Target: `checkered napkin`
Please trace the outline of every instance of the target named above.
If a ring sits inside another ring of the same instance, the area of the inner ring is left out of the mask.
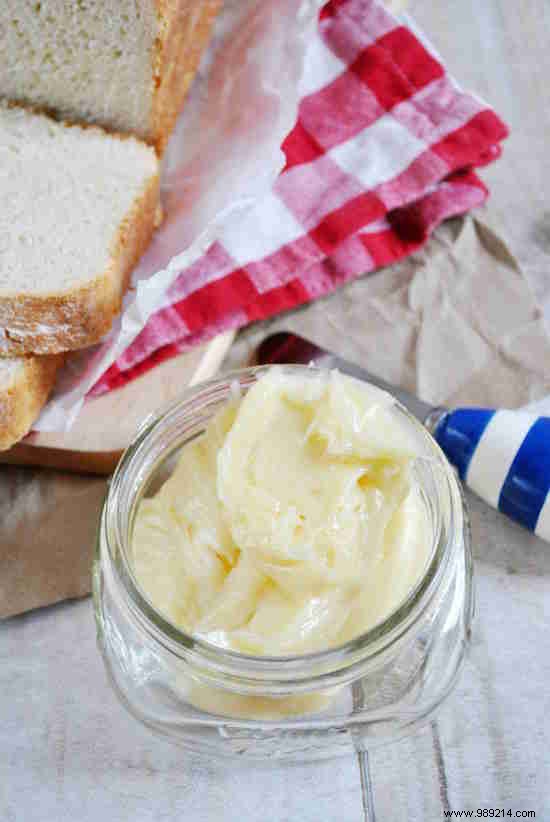
[[[286,165],[268,195],[260,199],[237,227],[224,228],[200,259],[180,273],[167,293],[164,307],[152,316],[137,338],[101,378],[90,393],[97,395],[123,385],[160,362],[224,331],[266,318],[329,293],[346,282],[395,261],[417,249],[441,221],[483,204],[489,192],[472,169],[498,158],[507,129],[495,113],[478,98],[461,90],[436,58],[407,27],[400,24],[376,0],[331,0],[321,10],[316,38],[308,47],[298,121],[283,143]]]

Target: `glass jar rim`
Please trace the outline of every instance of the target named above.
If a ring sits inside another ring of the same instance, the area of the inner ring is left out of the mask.
[[[439,447],[426,428],[393,397],[395,406],[423,437],[432,454],[445,482],[438,483],[438,492],[444,496],[438,503],[438,521],[434,533],[430,558],[419,580],[395,609],[369,629],[340,645],[304,654],[268,656],[252,655],[221,647],[180,629],[155,608],[141,589],[134,575],[128,553],[130,524],[143,490],[156,469],[184,443],[180,442],[165,449],[143,470],[143,457],[163,426],[170,425],[176,415],[195,403],[202,408],[201,399],[218,390],[221,399],[228,400],[237,382],[239,390],[247,389],[263,374],[275,368],[288,373],[324,377],[330,372],[326,369],[300,365],[279,366],[267,365],[236,370],[186,389],[178,399],[145,420],[131,443],[123,454],[112,477],[102,509],[98,539],[98,554],[102,543],[106,546],[106,554],[124,594],[126,606],[148,635],[173,654],[207,667],[214,672],[241,677],[244,673],[253,680],[270,676],[284,683],[303,674],[305,667],[318,681],[338,671],[348,671],[358,664],[371,660],[399,639],[423,612],[431,600],[450,560],[456,541],[453,537],[457,530],[464,533],[464,515],[462,495],[453,471]],[[442,526],[442,508],[448,511],[450,520],[446,530]],[[131,494],[130,505],[120,506],[120,494]],[[129,512],[128,521],[121,529],[121,508]],[[135,473],[138,481],[134,484],[128,481]]]

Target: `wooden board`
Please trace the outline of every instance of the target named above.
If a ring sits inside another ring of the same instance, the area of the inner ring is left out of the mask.
[[[185,388],[207,379],[216,373],[234,337],[234,332],[228,332],[217,337],[209,343],[165,362],[120,389],[87,401],[71,429],[62,433],[33,432],[11,449],[0,453],[0,463],[41,466],[71,471],[106,475],[112,472],[123,452],[146,417],[179,396]]]

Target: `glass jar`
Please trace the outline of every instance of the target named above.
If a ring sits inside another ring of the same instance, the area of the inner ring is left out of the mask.
[[[469,527],[463,499],[455,474],[430,434],[398,403],[396,409],[427,459],[417,459],[413,467],[434,536],[430,559],[421,579],[400,606],[381,623],[342,646],[317,653],[284,657],[255,657],[223,649],[179,630],[157,611],[142,592],[132,572],[131,536],[134,517],[141,498],[156,492],[171,471],[181,448],[202,433],[211,418],[237,390],[244,394],[267,368],[242,370],[188,390],[178,402],[146,422],[122,458],[111,481],[101,515],[93,583],[98,642],[115,691],[128,710],[151,729],[171,737],[188,748],[209,754],[260,757],[318,758],[361,749],[404,735],[426,719],[449,693],[457,677],[469,639],[473,607],[472,570]],[[318,377],[319,370],[296,365],[283,370],[309,378]]]

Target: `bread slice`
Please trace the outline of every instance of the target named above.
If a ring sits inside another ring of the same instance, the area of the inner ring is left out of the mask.
[[[221,0],[30,0],[1,0],[0,10],[0,97],[40,106],[68,119],[99,124],[116,131],[132,133],[162,149],[172,129],[207,42]]]
[[[158,159],[152,148],[133,138],[107,134],[97,127],[83,127],[56,122],[47,117],[16,106],[0,103],[0,356],[13,356],[31,353],[46,354],[85,347],[96,342],[107,332],[120,309],[130,272],[149,242],[154,228],[159,199]]]
[[[47,399],[54,385],[57,372],[63,361],[63,355],[53,355],[54,356],[6,359],[0,360],[0,450],[6,450],[27,434]]]

